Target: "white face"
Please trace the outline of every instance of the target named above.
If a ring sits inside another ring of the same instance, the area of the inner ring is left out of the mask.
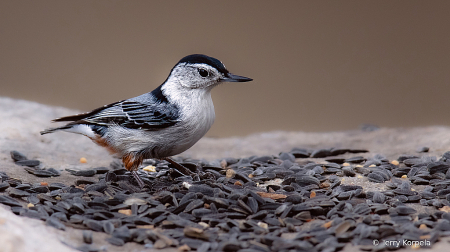
[[[169,79],[173,78],[173,80],[181,85],[181,86],[192,89],[199,89],[211,88],[220,82],[223,76],[217,69],[209,65],[200,63],[191,64],[187,63],[183,63],[176,66],[172,71]]]

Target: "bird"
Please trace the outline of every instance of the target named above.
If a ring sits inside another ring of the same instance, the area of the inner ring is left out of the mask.
[[[166,160],[186,175],[192,175],[191,171],[170,158],[187,150],[203,137],[211,127],[215,119],[215,112],[211,94],[213,88],[224,82],[247,82],[253,79],[230,73],[222,62],[215,58],[200,54],[193,54],[184,57],[174,66],[166,80],[154,90],[136,97],[108,104],[88,112],[54,119],[53,122],[68,122],[63,126],[47,129],[40,132],[41,135],[61,131],[84,135],[100,146],[104,147],[116,157],[121,158],[124,166],[134,177],[141,188],[145,186],[137,171],[144,159],[155,159]]]

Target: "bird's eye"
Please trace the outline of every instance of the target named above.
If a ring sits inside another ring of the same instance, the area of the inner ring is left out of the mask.
[[[199,68],[201,69],[198,69],[199,74],[203,77],[207,77],[209,74],[209,72],[207,70],[203,69]]]

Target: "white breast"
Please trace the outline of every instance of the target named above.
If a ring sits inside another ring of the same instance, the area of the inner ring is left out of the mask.
[[[170,101],[178,105],[181,114],[180,121],[172,130],[173,135],[176,139],[178,145],[174,147],[174,152],[178,152],[178,154],[188,149],[204,136],[214,123],[215,115],[214,106],[211,97],[210,89],[190,89],[182,88],[178,85],[165,85],[165,93]]]

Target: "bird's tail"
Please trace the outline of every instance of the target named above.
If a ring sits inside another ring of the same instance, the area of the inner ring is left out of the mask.
[[[50,128],[40,132],[41,136],[42,135],[55,132],[56,131],[68,129],[72,127],[72,125],[65,125],[65,126],[54,128]]]

